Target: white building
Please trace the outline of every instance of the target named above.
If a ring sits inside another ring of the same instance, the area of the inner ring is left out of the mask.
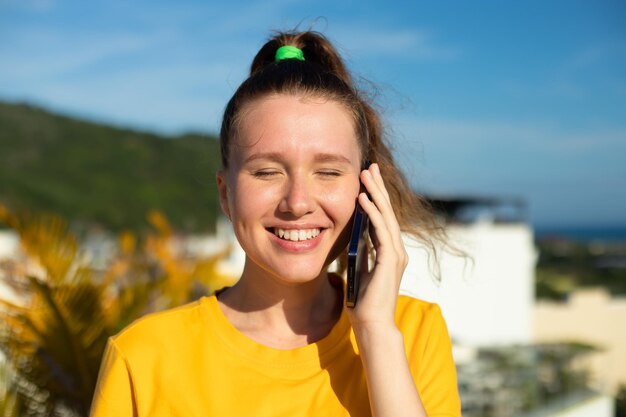
[[[533,334],[532,325],[534,294],[534,272],[538,254],[534,248],[532,228],[524,221],[524,206],[520,203],[489,199],[442,199],[433,201],[433,205],[444,213],[448,223],[447,230],[452,243],[467,254],[465,258],[442,252],[439,260],[441,267],[441,283],[436,282],[424,248],[407,238],[405,242],[410,259],[401,287],[401,292],[439,304],[441,308],[453,340],[458,344],[474,346],[487,346],[531,343]]]

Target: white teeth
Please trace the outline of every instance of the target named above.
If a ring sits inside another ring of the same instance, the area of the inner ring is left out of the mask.
[[[278,228],[274,228],[274,234],[279,237],[286,240],[296,241],[301,241],[311,239],[317,237],[321,233],[320,229],[295,229],[287,230]]]

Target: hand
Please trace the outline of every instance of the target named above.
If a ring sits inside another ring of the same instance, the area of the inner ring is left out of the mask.
[[[366,170],[362,170],[360,177],[362,182],[371,196],[372,200],[363,192],[358,197],[358,202],[370,218],[370,233],[375,253],[375,260],[372,270],[367,273],[367,268],[362,268],[362,275],[356,278],[361,280],[356,306],[348,311],[353,328],[371,328],[381,326],[389,328],[395,328],[395,309],[401,279],[408,262],[408,256],[402,239],[399,225],[377,164],[373,164]]]

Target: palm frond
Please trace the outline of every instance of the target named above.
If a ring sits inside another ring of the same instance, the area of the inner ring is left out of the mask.
[[[8,276],[7,285],[21,291],[21,302],[0,299],[0,347],[14,372],[11,386],[22,405],[24,415],[52,415],[61,409],[74,414],[86,414],[91,402],[102,354],[108,338],[144,314],[182,304],[232,282],[232,278],[219,273],[218,264],[229,252],[229,248],[205,259],[190,259],[172,249],[173,231],[165,217],[157,212],[149,213],[149,220],[156,231],[139,244],[135,236],[129,233],[120,235],[117,255],[104,272],[97,272],[82,258],[76,238],[70,232],[66,222],[54,216],[13,215],[0,205],[0,221],[12,227],[19,233],[26,260],[27,267],[4,270]],[[31,262],[41,274],[29,274]]]

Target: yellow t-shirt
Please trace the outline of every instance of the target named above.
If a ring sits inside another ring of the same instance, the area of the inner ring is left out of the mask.
[[[221,312],[214,295],[176,309],[150,315],[137,321],[109,341],[103,360],[91,412],[91,417],[226,416],[267,417],[332,416],[371,416],[364,372],[353,333],[345,311],[331,331],[324,339],[304,347],[288,350],[270,348],[255,342],[238,331]],[[450,340],[441,312],[437,305],[400,295],[396,315],[396,322],[403,335],[408,361],[422,401],[429,416],[460,416],[460,406]]]

